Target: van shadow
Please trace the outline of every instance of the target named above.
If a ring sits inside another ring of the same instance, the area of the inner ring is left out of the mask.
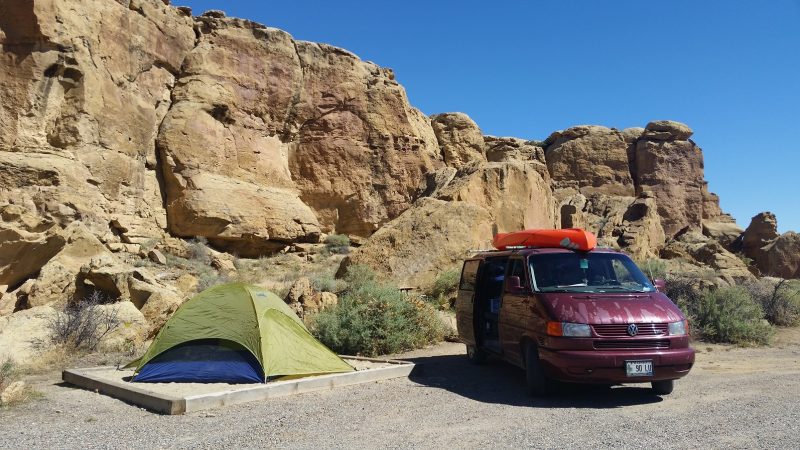
[[[502,361],[491,359],[482,365],[475,365],[469,362],[465,355],[443,355],[407,359],[417,364],[409,378],[414,382],[424,386],[443,389],[480,402],[543,408],[576,408],[603,409],[657,403],[662,401],[661,397],[650,393],[649,384],[617,386],[611,388],[603,386],[560,383],[553,394],[545,398],[536,398],[528,395],[525,383],[524,371]]]

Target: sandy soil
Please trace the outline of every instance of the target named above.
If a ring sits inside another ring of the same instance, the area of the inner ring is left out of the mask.
[[[476,447],[597,448],[800,448],[800,329],[781,329],[771,348],[744,348],[696,343],[697,364],[688,377],[679,381],[673,394],[662,397],[652,395],[645,385],[624,385],[611,389],[571,386],[555,397],[542,400],[526,396],[522,371],[498,361],[479,367],[467,363],[462,344],[447,343],[402,355],[420,366],[410,377],[227,407],[180,416],[159,416],[110,398],[61,384],[55,374],[39,379],[37,388],[45,394],[43,399],[0,412],[0,448],[266,448],[409,448]]]

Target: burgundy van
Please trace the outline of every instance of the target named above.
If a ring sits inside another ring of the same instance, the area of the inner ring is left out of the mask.
[[[672,392],[675,380],[688,374],[694,362],[694,350],[689,347],[688,324],[683,314],[669,298],[657,290],[629,257],[618,251],[595,248],[590,251],[579,251],[559,248],[524,248],[513,250],[483,252],[464,262],[456,305],[458,332],[467,349],[468,357],[477,364],[490,355],[494,355],[525,369],[529,390],[533,395],[546,395],[553,380],[572,382],[609,384],[650,382],[654,393],[665,395]]]

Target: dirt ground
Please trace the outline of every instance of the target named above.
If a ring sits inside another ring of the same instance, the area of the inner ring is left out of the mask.
[[[447,343],[402,355],[420,365],[410,379],[399,379],[222,408],[180,416],[156,415],[108,397],[61,384],[54,373],[34,380],[44,398],[0,412],[0,448],[86,448],[259,447],[302,448],[513,447],[560,448],[564,447],[687,448],[800,448],[800,328],[780,330],[772,348],[746,348],[696,343],[697,363],[689,376],[677,383],[674,394],[662,398],[651,394],[645,385],[616,386],[612,389],[570,386],[553,399],[532,399],[525,394],[523,372],[497,360],[481,367],[468,364],[461,344]]]

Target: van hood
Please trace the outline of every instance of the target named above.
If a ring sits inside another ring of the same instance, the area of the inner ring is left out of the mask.
[[[673,302],[661,292],[651,292],[649,293],[616,293],[612,294],[604,293],[537,293],[537,296],[553,318],[558,321],[577,323],[600,324],[631,323],[654,323],[675,322],[684,320],[684,316]]]

